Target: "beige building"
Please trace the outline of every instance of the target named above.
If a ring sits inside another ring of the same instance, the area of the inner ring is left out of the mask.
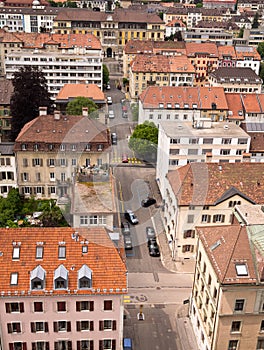
[[[129,91],[131,99],[137,99],[142,92],[149,86],[156,85],[161,87],[164,86],[192,86],[194,80],[195,72],[194,68],[187,57],[186,55],[176,56],[150,55],[143,54],[145,55],[137,55],[130,65],[129,74]]]
[[[233,221],[233,209],[236,204],[263,204],[264,187],[262,181],[264,173],[264,163],[197,163],[188,164],[168,173],[164,193],[162,193],[164,204],[164,225],[172,255],[175,260],[187,263],[194,263],[197,244],[197,236],[195,232],[195,226],[211,226],[228,225]]]
[[[198,244],[197,249],[197,257],[190,309],[190,317],[200,350],[246,350],[251,349],[261,350],[264,346],[264,323],[263,310],[264,306],[263,287],[263,264],[264,260],[263,229],[264,218],[262,206],[244,205],[235,208],[235,215],[240,223],[226,226],[202,227],[197,227]]]
[[[95,120],[88,118],[87,110],[83,109],[83,116],[63,116],[57,111],[52,115],[46,115],[46,109],[42,108],[38,117],[24,126],[16,140],[14,149],[16,154],[17,163],[18,185],[20,193],[28,197],[33,195],[39,198],[69,198],[72,194],[72,190],[75,182],[80,173],[88,170],[91,177],[104,175],[109,163],[109,153],[111,143],[109,133],[106,126]]]

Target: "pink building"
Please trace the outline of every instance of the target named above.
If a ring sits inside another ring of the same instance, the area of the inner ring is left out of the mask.
[[[29,228],[13,229],[1,229],[0,240],[0,297],[1,341],[2,349],[7,350],[117,350],[122,349],[123,323],[123,295],[127,293],[127,273],[125,263],[108,235],[103,228],[81,229],[77,232],[72,228]]]

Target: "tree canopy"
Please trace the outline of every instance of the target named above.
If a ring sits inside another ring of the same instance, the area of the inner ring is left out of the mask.
[[[158,129],[153,122],[146,121],[142,124],[137,125],[129,140],[129,148],[135,152],[136,156],[143,159],[147,161],[152,161],[156,159],[157,146],[158,142]]]
[[[79,96],[74,99],[67,104],[66,111],[68,115],[82,115],[82,108],[87,106],[89,115],[92,116],[94,111],[95,112],[98,108],[98,106],[90,99],[85,97]]]
[[[261,41],[258,45],[257,50],[260,55],[262,60],[264,59],[264,40],[262,43]]]
[[[11,125],[11,136],[14,141],[24,125],[35,118],[39,115],[39,106],[48,107],[48,113],[52,112],[51,111],[52,102],[49,95],[46,80],[44,74],[37,68],[32,68],[31,66],[27,66],[22,68],[17,72],[15,72],[12,80],[14,91],[11,98],[10,105],[10,112],[12,116]]]
[[[256,29],[257,28],[259,27],[259,15],[257,11],[253,19],[252,28]]]
[[[103,85],[106,86],[109,82],[109,71],[106,65],[104,63],[103,66]]]

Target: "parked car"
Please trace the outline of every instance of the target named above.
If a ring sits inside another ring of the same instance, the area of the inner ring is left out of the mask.
[[[122,163],[128,163],[128,156],[125,154],[123,154],[122,157]]]
[[[107,102],[108,104],[112,104],[113,102],[112,101],[112,97],[110,96],[107,97]]]
[[[123,350],[132,350],[132,339],[130,338],[124,338],[123,341]]]
[[[149,198],[147,198],[143,200],[142,201],[141,203],[142,207],[148,207],[154,204],[156,204],[156,200],[153,198],[147,197]]]
[[[132,240],[130,235],[125,235],[124,238],[124,244],[125,250],[131,250],[133,248],[132,244]]]
[[[132,225],[138,224],[138,220],[136,216],[133,212],[134,211],[128,209],[128,211],[127,209],[125,213],[125,217],[130,223],[134,224]]]
[[[152,242],[149,244],[148,245],[149,255],[155,257],[159,257],[160,255],[159,247],[158,246],[156,242],[156,244]]]
[[[114,111],[113,110],[109,110],[108,115],[109,119],[111,119],[115,118]]]
[[[106,89],[109,90],[111,89],[111,87],[109,83],[106,85]]]
[[[130,234],[130,226],[128,222],[127,221],[123,221],[121,224],[122,231],[123,235]]]
[[[148,240],[152,238],[155,238],[156,236],[154,229],[151,227],[146,227],[146,235]]]
[[[153,238],[149,238],[147,243],[149,247],[151,245],[158,247],[158,245],[155,237],[151,237]]]
[[[113,145],[116,145],[117,143],[117,134],[115,133],[111,133],[111,141]]]

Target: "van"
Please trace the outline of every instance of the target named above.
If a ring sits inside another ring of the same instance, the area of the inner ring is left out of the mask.
[[[123,350],[132,350],[132,339],[130,338],[124,338],[123,341]]]

